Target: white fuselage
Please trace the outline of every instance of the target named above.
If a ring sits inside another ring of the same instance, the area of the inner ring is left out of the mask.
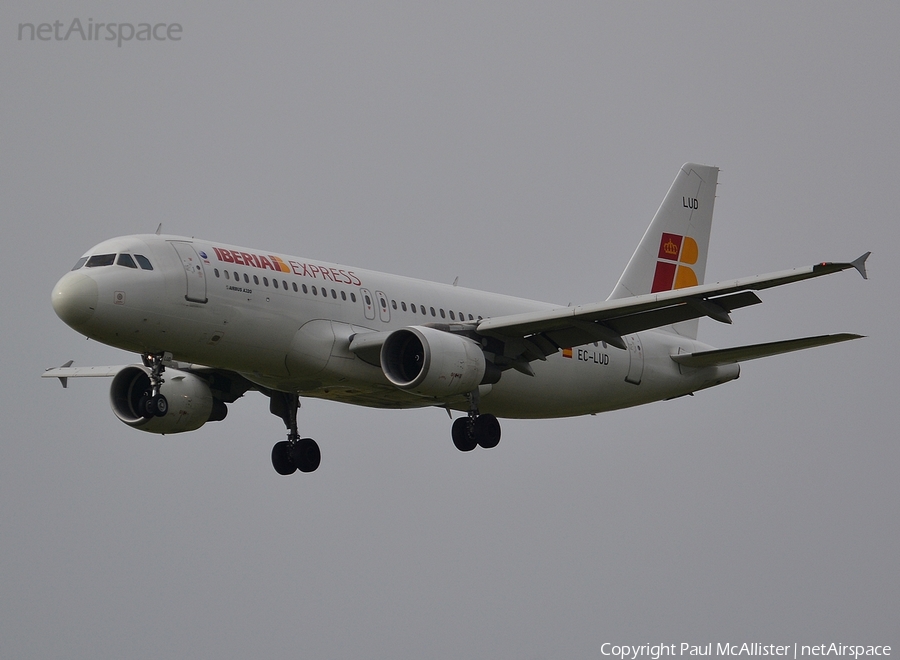
[[[54,293],[54,306],[65,321],[81,333],[100,342],[138,353],[170,352],[176,360],[236,372],[261,387],[368,406],[400,408],[438,405],[466,411],[468,404],[464,396],[436,400],[400,390],[389,382],[379,366],[365,361],[349,349],[351,338],[358,333],[389,331],[411,326],[464,324],[484,318],[555,309],[556,305],[212,242],[173,236],[139,235],[111,239],[94,247],[85,255],[141,255],[151,262],[152,270],[126,265],[85,265],[61,278]],[[545,361],[532,362],[533,377],[512,369],[504,371],[498,383],[480,386],[480,411],[503,417],[534,418],[588,414],[676,397],[738,377],[738,365],[697,368],[681,367],[669,356],[711,348],[670,331],[654,330],[626,336],[627,351],[597,342],[550,355]]]

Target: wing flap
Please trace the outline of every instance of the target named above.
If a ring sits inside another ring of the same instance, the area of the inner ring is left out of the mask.
[[[672,355],[671,359],[680,364],[689,367],[706,367],[730,364],[765,357],[862,338],[861,335],[845,333],[830,335],[825,335],[773,342],[684,354]]]
[[[742,292],[713,298],[687,298],[668,306],[624,315],[619,318],[610,320],[604,323],[620,335],[624,335],[655,327],[661,327],[687,320],[708,316],[720,322],[731,323],[728,313],[736,309],[761,303],[760,298],[750,290]]]

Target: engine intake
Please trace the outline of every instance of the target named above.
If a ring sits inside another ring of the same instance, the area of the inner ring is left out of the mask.
[[[385,376],[396,387],[420,395],[430,397],[445,397],[471,392],[482,382],[488,369],[484,354],[479,344],[468,338],[424,326],[412,326],[395,331],[388,336],[381,349],[381,365]]]
[[[168,413],[163,417],[147,417],[140,413],[139,402],[150,391],[150,368],[132,364],[119,371],[113,379],[110,391],[110,404],[116,417],[129,426],[152,433],[165,434],[196,430],[209,421],[216,421],[224,418],[228,410],[223,402],[214,398],[208,384],[196,375],[170,368],[165,371],[165,382],[161,390],[168,402]]]

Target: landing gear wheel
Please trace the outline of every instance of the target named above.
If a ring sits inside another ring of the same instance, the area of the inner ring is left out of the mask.
[[[463,452],[468,452],[474,450],[477,445],[474,435],[470,433],[470,419],[467,417],[460,417],[454,421],[451,430],[453,442],[457,449]]]
[[[315,471],[319,467],[321,459],[321,453],[318,445],[312,438],[300,438],[297,428],[297,414],[300,404],[298,395],[290,392],[273,391],[269,393],[270,401],[270,412],[279,417],[283,420],[288,431],[288,440],[276,443],[272,451],[272,465],[279,474],[288,475],[298,470],[306,473]]]
[[[490,449],[496,447],[500,440],[501,430],[499,422],[495,416],[490,414],[485,414],[477,417],[474,424],[474,433],[475,439],[478,445],[485,449]]]
[[[297,469],[292,460],[290,454],[291,447],[289,441],[280,441],[274,445],[272,452],[272,463],[274,468],[279,474],[287,476],[293,474]]]
[[[151,401],[153,406],[155,410],[154,414],[159,417],[163,417],[167,414],[168,408],[168,404],[167,400],[164,396],[160,394],[155,397],[151,397]]]
[[[145,395],[139,399],[137,408],[139,413],[145,418],[160,417],[164,417],[168,411],[168,403],[166,398],[162,395],[151,396]]]
[[[318,445],[312,438],[305,438],[299,440],[294,444],[289,453],[292,463],[296,466],[299,471],[306,473],[315,471],[319,466],[321,459],[321,453]]]

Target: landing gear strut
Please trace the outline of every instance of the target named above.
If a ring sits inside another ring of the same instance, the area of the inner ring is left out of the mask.
[[[139,400],[137,405],[139,414],[147,418],[156,417],[164,417],[168,411],[168,403],[166,398],[160,393],[161,387],[164,382],[162,375],[165,368],[164,363],[171,361],[172,357],[170,353],[153,354],[147,353],[142,355],[143,364],[150,369],[150,387]]]
[[[480,414],[478,409],[479,399],[477,390],[468,395],[470,407],[467,417],[462,417],[455,420],[451,429],[451,433],[454,444],[460,451],[466,452],[471,451],[477,446],[487,449],[496,447],[500,440],[501,431],[499,422],[495,416],[490,414]]]
[[[274,469],[281,475],[289,475],[298,470],[302,472],[313,472],[319,467],[321,456],[319,446],[312,438],[300,438],[297,428],[297,413],[300,406],[298,394],[273,391],[270,395],[270,412],[282,418],[288,431],[287,440],[276,443],[272,451],[272,461]]]

